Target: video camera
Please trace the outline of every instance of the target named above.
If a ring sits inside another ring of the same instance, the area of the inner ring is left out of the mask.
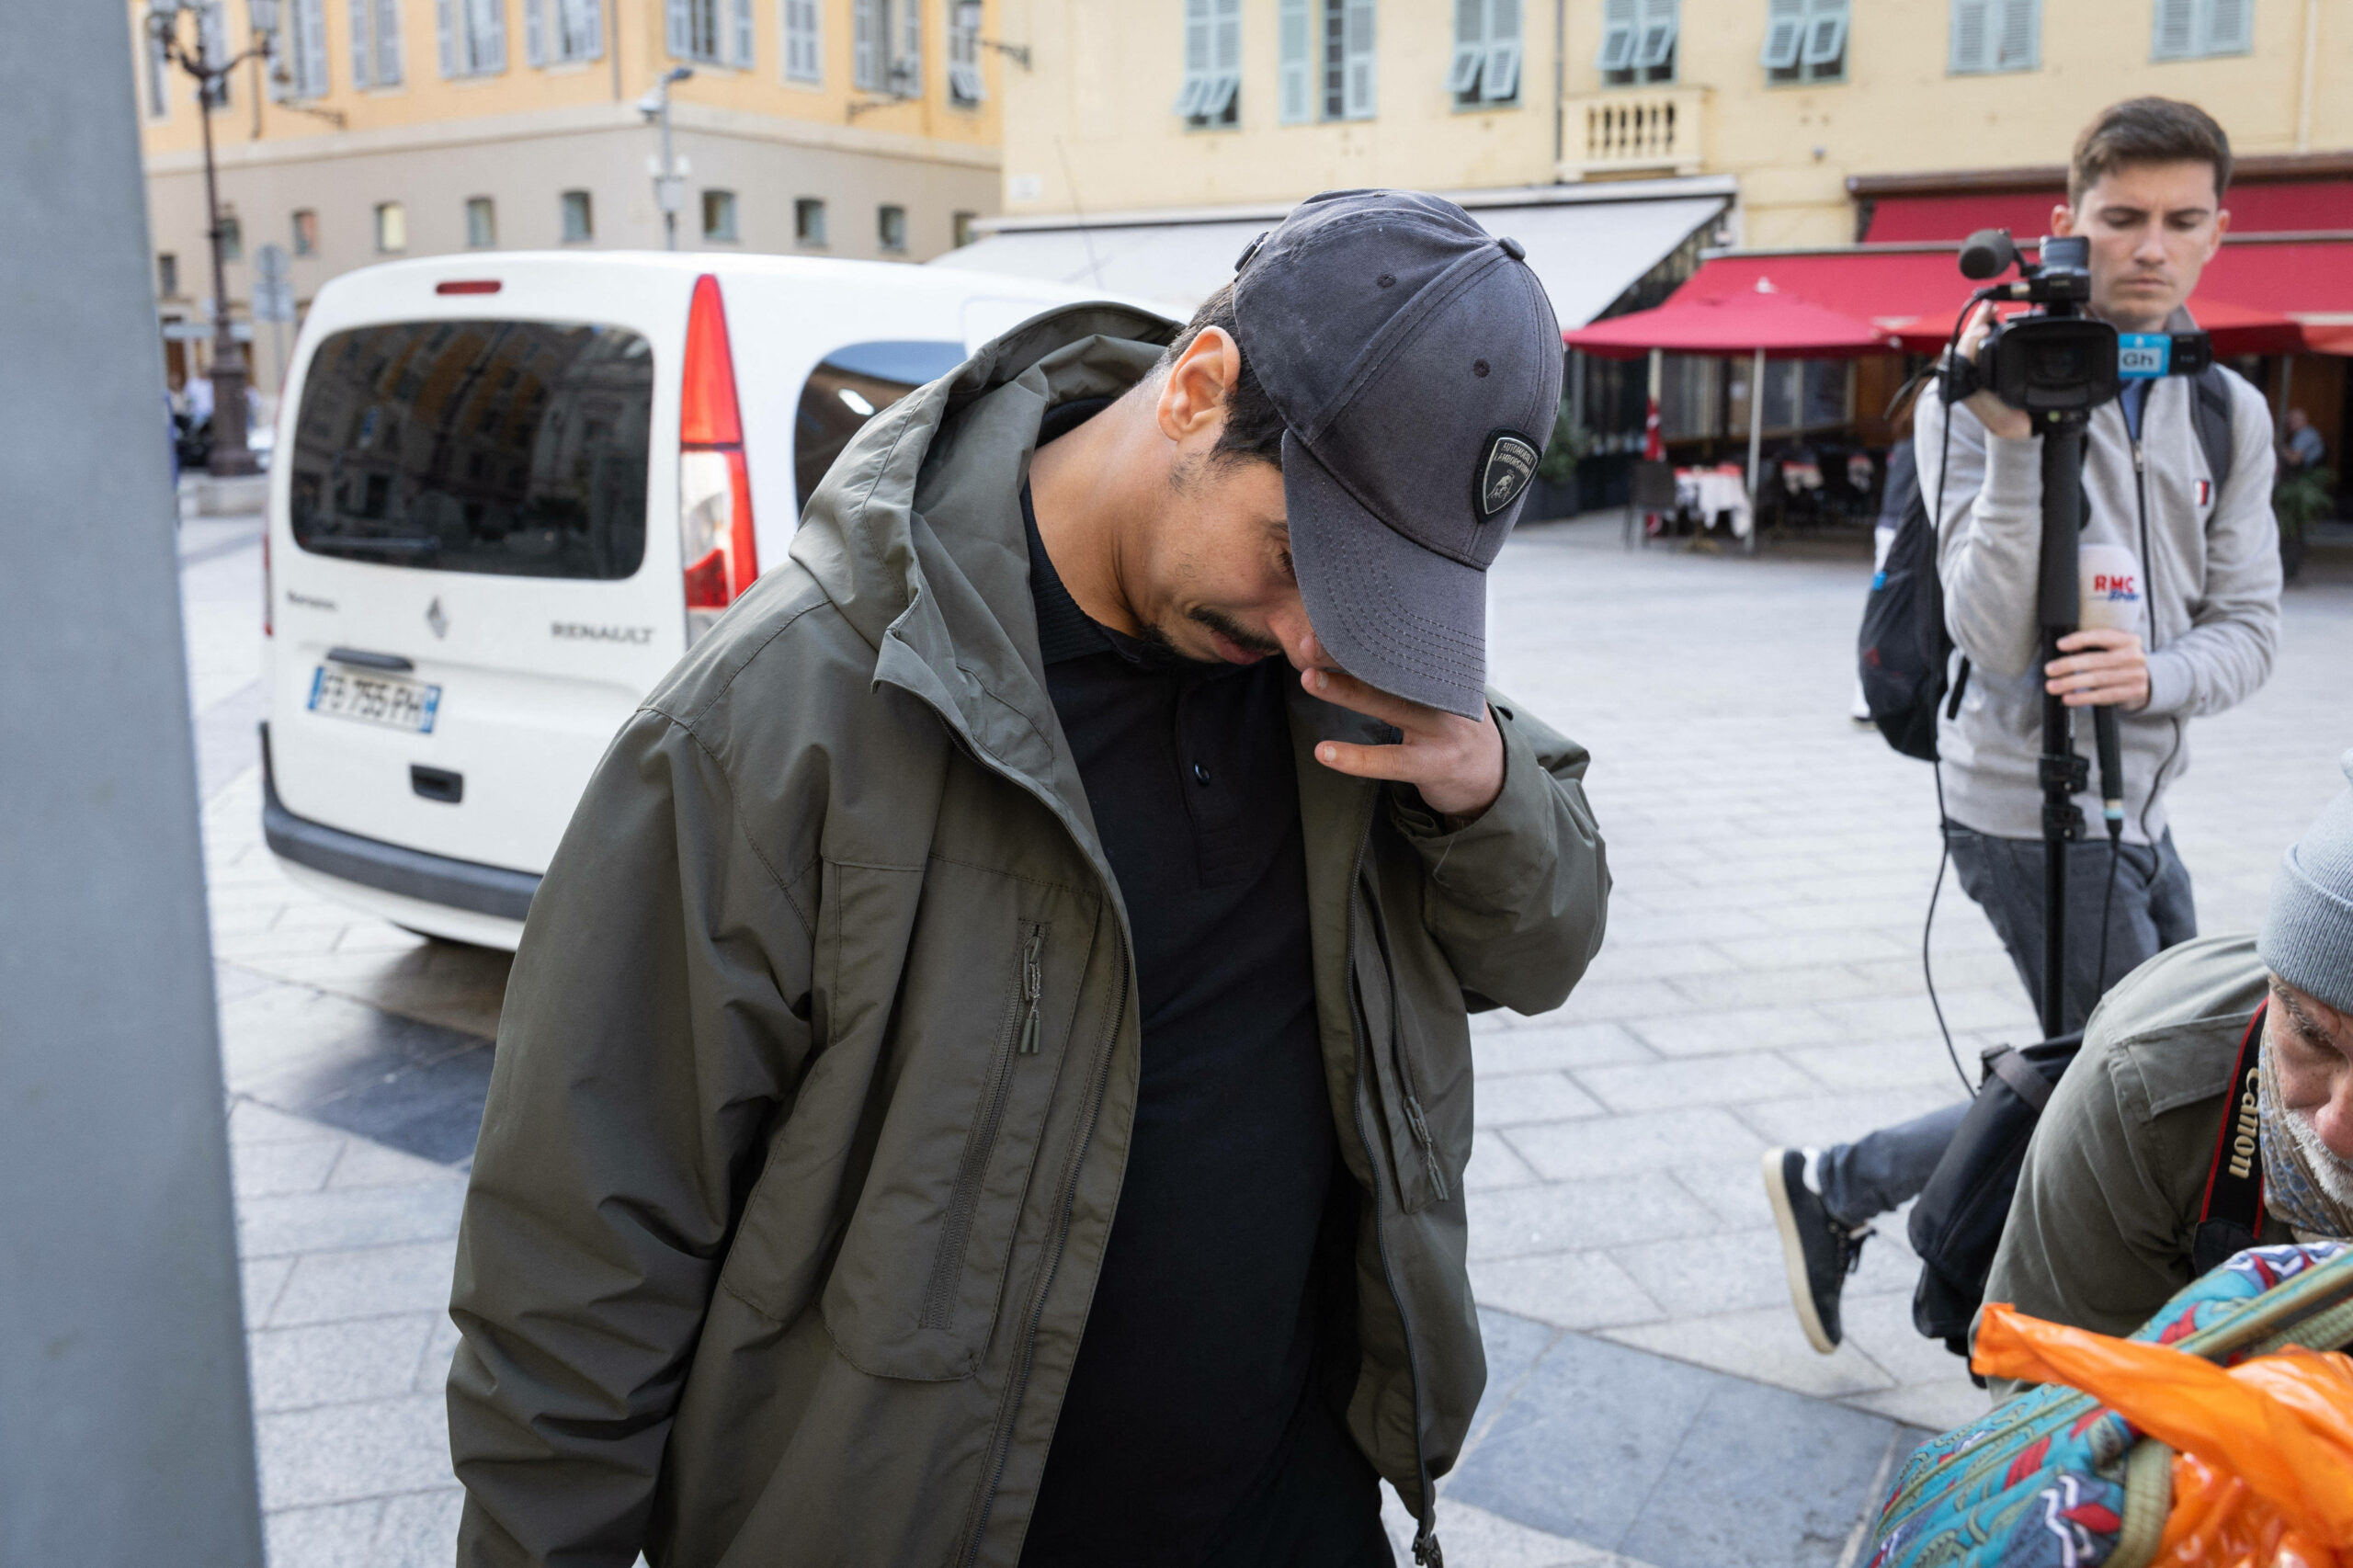
[[[1971,302],[2027,300],[2035,307],[2029,314],[1995,323],[1974,362],[1954,353],[1945,369],[1947,407],[1981,390],[1990,390],[2002,402],[2032,415],[2081,415],[2117,396],[2126,380],[2199,375],[2213,362],[2210,340],[2205,334],[2119,334],[2112,325],[2080,313],[2091,296],[2087,240],[2079,236],[2045,236],[2040,242],[2039,264],[2023,261],[2007,230],[1987,229],[1972,233],[1959,253],[1960,270],[1973,281],[1993,278],[2017,266],[2021,279],[1978,290]]]

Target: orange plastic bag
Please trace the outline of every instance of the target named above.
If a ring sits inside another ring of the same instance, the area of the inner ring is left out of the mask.
[[[2028,1317],[2004,1303],[1985,1307],[1972,1366],[1984,1375],[2071,1385],[2116,1410],[2135,1427],[2175,1449],[2174,1498],[2156,1562],[2165,1568],[2353,1568],[2353,1357],[2298,1350],[2255,1358],[2229,1370],[2171,1346],[2116,1339]]]

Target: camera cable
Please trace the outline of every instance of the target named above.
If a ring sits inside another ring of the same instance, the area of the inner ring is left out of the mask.
[[[1923,925],[1921,960],[1925,985],[1947,1054],[1967,1094],[1973,1097],[1979,1089],[1962,1067],[1935,987],[1931,952],[1933,923],[1944,877],[1950,861],[1950,824],[1946,812],[1939,756],[1930,757],[1937,798],[1940,848],[1939,860]],[[1941,576],[1941,537],[1945,516],[1945,489],[1949,461],[1951,420],[1955,410],[1949,394],[1955,385],[1951,369],[1965,326],[1982,295],[1973,295],[1972,304],[1957,314],[1943,358],[1947,373],[1938,378],[1940,449],[1937,472],[1936,503],[1931,521],[1933,541],[1932,557]],[[1956,689],[1947,713],[1957,714],[1961,693]]]

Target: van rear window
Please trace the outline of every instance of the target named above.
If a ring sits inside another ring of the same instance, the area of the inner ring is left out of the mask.
[[[643,559],[654,368],[647,340],[623,329],[585,324],[467,320],[380,324],[331,335],[317,347],[305,378],[291,457],[290,518],[294,541],[305,551],[428,570],[563,578],[617,579],[632,576]]]
[[[834,350],[812,372],[800,398],[795,432],[797,505],[804,510],[813,493],[838,456],[866,421],[910,392],[952,370],[967,358],[961,343],[932,340],[882,340],[848,345]]]

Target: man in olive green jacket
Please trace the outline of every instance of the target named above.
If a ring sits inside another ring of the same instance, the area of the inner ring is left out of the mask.
[[[2236,1136],[2252,1122],[2258,1135],[2261,1210],[2257,1244],[2353,1237],[2353,790],[2340,794],[2285,858],[2260,935],[2195,939],[2151,959],[2111,989],[2087,1022],[2082,1052],[2070,1063],[2036,1127],[1984,1295],[2037,1317],[2117,1336],[2131,1334],[2197,1274],[2192,1254],[2226,1119]],[[2253,1082],[2243,1081],[2236,1065],[2259,1008],[2262,1016]],[[2353,751],[2342,762],[2353,781]]]
[[[814,496],[790,553],[690,653],[613,742],[540,888],[513,973],[460,1241],[452,1312],[464,1335],[449,1386],[453,1453],[468,1494],[459,1556],[467,1564],[790,1563],[798,1568],[1017,1563],[1119,1201],[1138,1094],[1140,1047],[1129,920],[1042,676],[1019,499],[1042,419],[1055,407],[1118,397],[1152,374],[1169,324],[1108,305],[1041,316],[870,422]],[[1494,697],[1501,792],[1465,823],[1370,773],[1397,732],[1289,684],[1322,1072],[1357,1214],[1345,1429],[1423,1522],[1424,1556],[1437,1562],[1432,1484],[1457,1455],[1485,1375],[1467,1275],[1461,1175],[1473,1131],[1467,1006],[1556,1007],[1599,945],[1608,876],[1581,785],[1586,753]],[[1203,1190],[1199,1202],[1244,1212],[1251,1193]]]

